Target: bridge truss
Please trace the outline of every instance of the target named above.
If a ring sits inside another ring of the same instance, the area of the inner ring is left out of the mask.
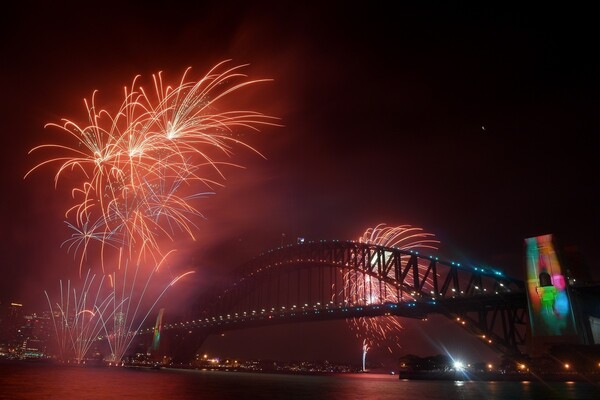
[[[249,261],[238,270],[233,284],[206,294],[194,320],[166,325],[165,329],[192,331],[199,328],[205,336],[212,333],[241,328],[305,321],[342,319],[366,317],[397,316],[422,319],[433,313],[446,316],[499,352],[509,355],[519,355],[525,343],[528,320],[524,282],[505,276],[502,272],[486,268],[466,266],[409,251],[350,241],[321,241],[291,245],[268,251]]]

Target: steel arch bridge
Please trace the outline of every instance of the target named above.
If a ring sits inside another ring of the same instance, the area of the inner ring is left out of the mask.
[[[239,268],[232,283],[227,287],[206,293],[195,310],[196,319],[164,325],[164,334],[172,337],[175,346],[192,357],[208,335],[230,330],[295,322],[369,317],[396,316],[422,319],[432,313],[441,314],[453,320],[497,351],[509,355],[518,355],[525,344],[528,319],[524,281],[505,276],[502,272],[486,268],[467,266],[410,251],[351,241],[320,241],[285,246],[261,254]]]

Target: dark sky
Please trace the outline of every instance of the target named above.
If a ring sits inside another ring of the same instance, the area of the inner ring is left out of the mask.
[[[580,5],[479,5],[426,3],[421,5],[353,4],[349,2],[196,2],[192,5],[158,1],[156,5],[76,2],[70,5],[41,1],[13,6],[1,14],[1,124],[4,140],[2,163],[2,278],[0,282],[0,300],[44,305],[43,292],[78,269],[75,261],[60,245],[69,235],[64,223],[65,186],[53,189],[53,171],[45,169],[24,181],[23,177],[36,161],[26,154],[33,146],[53,141],[55,133],[43,126],[64,117],[77,120],[85,117],[83,101],[97,88],[103,101],[115,101],[137,73],[148,79],[159,70],[176,80],[188,66],[198,78],[220,60],[231,59],[234,64],[251,64],[246,71],[253,77],[275,79],[251,91],[257,109],[282,118],[283,128],[268,128],[247,137],[247,142],[265,155],[264,159],[240,148],[234,160],[246,169],[228,169],[226,185],[206,201],[196,243],[180,242],[180,268],[197,267],[203,277],[229,270],[263,251],[281,245],[283,232],[286,240],[357,239],[365,229],[380,224],[418,226],[440,239],[440,258],[493,266],[523,279],[523,239],[552,232],[577,268],[597,279],[593,257],[598,238],[596,155],[597,64],[595,50],[598,37],[591,11]],[[418,344],[414,330],[407,332],[407,340]]]

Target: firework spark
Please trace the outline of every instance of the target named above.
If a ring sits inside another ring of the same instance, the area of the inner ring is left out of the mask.
[[[134,79],[130,88],[125,87],[123,102],[113,114],[97,105],[97,92],[93,93],[90,101],[85,100],[87,121],[81,124],[65,118],[60,124],[51,123],[46,126],[57,128],[66,135],[67,143],[44,144],[33,148],[29,153],[50,150],[54,154],[32,168],[25,176],[42,167],[56,164],[55,185],[69,173],[82,183],[71,189],[73,204],[66,210],[67,224],[74,232],[65,243],[79,258],[81,271],[89,255],[99,253],[102,260],[107,260],[109,251],[117,252],[122,248],[128,249],[130,258],[141,260],[148,256],[154,264],[161,260],[165,252],[161,245],[161,240],[174,241],[176,236],[182,232],[194,240],[197,228],[194,221],[203,216],[195,204],[198,200],[214,193],[214,188],[223,185],[223,165],[236,165],[228,162],[236,145],[259,152],[236,137],[238,128],[256,130],[265,125],[278,126],[276,118],[254,111],[228,109],[225,100],[236,91],[269,79],[250,80],[241,71],[246,65],[228,67],[228,62],[224,61],[213,68],[198,81],[188,80],[189,67],[176,86],[166,85],[162,73],[153,75],[153,91],[147,92],[141,85],[139,76]]]
[[[437,250],[438,240],[434,239],[434,235],[423,231],[423,229],[406,225],[392,227],[380,224],[373,228],[368,228],[360,238],[358,242],[376,245],[408,251],[413,250]],[[347,322],[358,338],[363,339],[366,348],[374,348],[387,344],[388,351],[392,352],[391,346],[396,347],[400,345],[398,334],[402,327],[399,318],[394,316],[384,316],[375,318],[368,318],[364,317],[348,319]],[[377,304],[383,304],[387,302],[397,303],[406,300],[413,299],[412,295],[404,293],[400,298],[397,288],[374,277],[350,269],[344,276],[345,289],[349,293],[365,294],[364,298],[356,299],[356,303],[364,305]],[[428,265],[421,264],[420,259],[417,267],[426,270]],[[409,256],[401,255],[403,264]],[[426,282],[424,286],[426,287],[430,284]]]
[[[365,372],[366,372],[366,356],[369,349],[369,346],[366,339],[363,340],[362,353],[362,371]]]
[[[224,166],[238,166],[229,161],[235,147],[243,147],[261,155],[257,150],[240,140],[238,130],[259,131],[261,126],[280,126],[274,117],[251,110],[231,110],[228,101],[232,94],[242,89],[270,79],[250,79],[242,71],[247,65],[229,66],[229,59],[216,65],[199,80],[188,79],[191,69],[187,69],[175,86],[166,84],[161,71],[152,76],[152,89],[148,92],[140,83],[142,78],[135,76],[130,87],[124,87],[123,100],[115,111],[99,107],[97,102],[98,92],[93,92],[90,100],[85,99],[86,122],[77,122],[67,119],[46,125],[62,132],[64,143],[44,144],[33,148],[30,153],[48,151],[51,155],[27,172],[25,178],[42,167],[55,166],[54,186],[68,178],[79,183],[70,189],[73,201],[65,211],[66,223],[73,233],[63,244],[78,260],[80,277],[83,265],[100,267],[110,283],[108,294],[99,287],[96,299],[103,300],[89,309],[74,293],[71,313],[70,282],[66,302],[61,289],[61,301],[56,312],[60,321],[55,327],[60,347],[65,353],[70,342],[73,346],[76,359],[81,360],[89,349],[90,340],[103,328],[110,348],[110,360],[119,363],[146,319],[168,288],[193,271],[189,271],[170,279],[149,308],[144,308],[142,300],[150,296],[149,285],[174,249],[168,249],[167,244],[175,242],[182,234],[194,240],[198,227],[195,222],[204,217],[197,205],[199,199],[214,194],[214,188],[223,186]],[[83,285],[83,297],[87,300],[90,287],[86,280]],[[51,310],[55,314],[50,297],[46,294]]]
[[[135,338],[150,314],[170,287],[177,283],[181,278],[195,272],[189,271],[179,275],[173,279],[157,294],[150,288],[152,282],[166,260],[168,254],[164,259],[148,272],[138,264],[133,267],[130,266],[128,260],[125,260],[125,265],[110,275],[111,301],[110,317],[105,318],[104,331],[104,336],[107,340],[110,350],[108,361],[118,363],[122,361]],[[152,304],[148,307],[145,302],[146,297],[151,299]]]
[[[60,290],[59,301],[53,305],[47,292],[45,294],[48,301],[58,347],[58,358],[64,362],[72,359],[79,364],[84,363],[88,352],[103,328],[103,322],[110,304],[113,299],[111,295],[106,296],[103,292],[104,278],[101,278],[96,287],[94,283],[96,276],[88,272],[78,293],[75,283],[72,285],[70,279],[64,287],[62,280],[59,282]]]

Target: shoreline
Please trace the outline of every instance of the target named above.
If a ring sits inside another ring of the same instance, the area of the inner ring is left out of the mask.
[[[592,373],[562,372],[554,373],[510,372],[505,373],[482,371],[478,372],[462,371],[437,371],[433,370],[411,371],[397,371],[390,373],[379,371],[364,372],[358,371],[305,371],[273,370],[269,369],[257,370],[241,368],[213,368],[191,367],[147,365],[134,365],[112,366],[105,363],[92,363],[78,364],[60,363],[49,360],[16,360],[0,359],[0,364],[25,364],[53,367],[53,366],[77,368],[123,368],[131,370],[150,371],[169,370],[173,371],[182,370],[250,373],[288,375],[324,376],[385,376],[402,381],[463,381],[500,382],[585,382],[596,385],[600,385],[600,373]]]
[[[600,383],[600,373],[595,373],[585,374],[573,372],[565,373],[522,373],[516,372],[512,373],[490,372],[445,371],[401,371],[397,373],[399,380],[438,380],[461,381],[501,381],[524,382],[538,381],[541,382],[587,382],[595,384]]]

